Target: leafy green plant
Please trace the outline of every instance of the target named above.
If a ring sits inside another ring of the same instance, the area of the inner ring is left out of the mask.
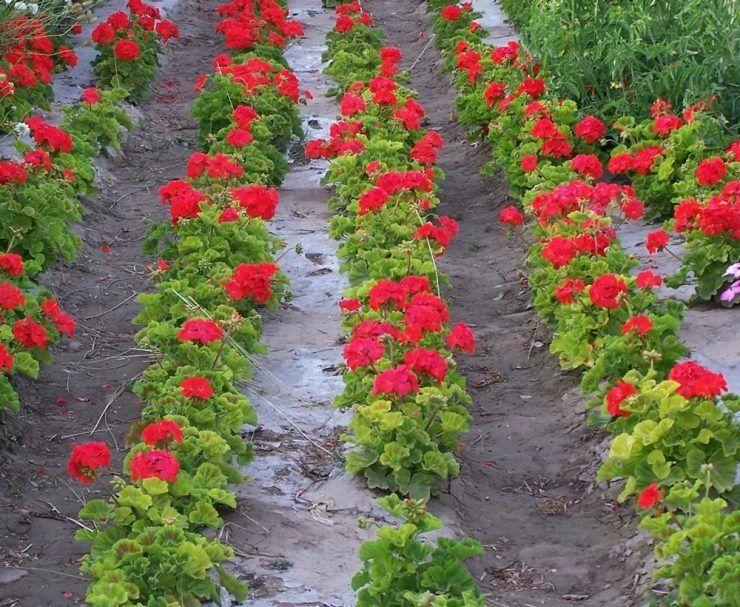
[[[641,528],[648,530],[656,540],[656,556],[665,564],[656,572],[655,577],[673,581],[675,588],[665,600],[666,605],[691,605],[695,607],[735,607],[737,603],[738,574],[740,570],[738,534],[740,530],[740,511],[728,511],[728,504],[724,499],[702,496],[703,484],[698,481],[692,484],[687,482],[678,484],[665,496],[664,503],[667,510],[645,518],[641,522]]]
[[[63,125],[66,130],[77,135],[95,148],[95,156],[100,154],[109,147],[117,151],[121,151],[121,133],[123,129],[130,130],[133,124],[129,115],[119,104],[126,98],[126,92],[122,89],[110,89],[98,93],[101,98],[93,103],[81,102],[63,107],[64,118]]]
[[[377,533],[377,539],[365,542],[360,549],[360,558],[364,567],[352,578],[352,588],[358,592],[356,607],[482,607],[485,603],[471,575],[462,563],[466,560],[483,554],[481,545],[468,537],[458,541],[447,537],[439,537],[434,541],[425,541],[421,536],[442,528],[442,521],[427,512],[425,502],[415,500],[403,500],[394,493],[377,501],[386,511],[403,521],[396,526],[381,527]]]
[[[665,99],[680,108],[711,97],[717,98],[721,110],[730,126],[738,122],[738,64],[733,59],[737,53],[738,25],[732,2],[690,0],[677,5],[669,0],[590,1],[584,0],[542,0],[526,3],[510,0],[505,7],[514,10],[513,17],[527,47],[537,58],[559,94],[573,98],[582,108],[609,118],[625,114],[642,115],[655,99]]]

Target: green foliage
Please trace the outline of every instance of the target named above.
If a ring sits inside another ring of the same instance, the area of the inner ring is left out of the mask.
[[[666,599],[666,605],[690,605],[694,607],[738,607],[737,589],[740,582],[740,510],[727,511],[728,503],[720,498],[701,497],[702,483],[698,481],[692,484],[685,482],[676,485],[665,498],[668,511],[644,518],[640,528],[647,529],[656,540],[656,555],[665,563],[656,573],[656,577],[674,581],[674,590]]]
[[[124,463],[124,473],[130,473],[133,458],[152,449],[142,439],[142,431],[148,424],[170,419],[182,429],[182,443],[172,440],[167,446],[180,464],[176,482],[152,478],[128,482],[120,478],[114,483],[115,499],[90,501],[79,515],[94,528],[78,532],[77,538],[92,544],[81,568],[94,579],[85,599],[93,606],[196,607],[210,600],[220,605],[220,587],[243,602],[248,588],[221,565],[233,556],[233,549],[203,535],[204,530],[221,527],[223,510],[236,508],[236,496],[228,486],[244,480],[239,467],[250,463],[254,451],[243,435],[245,424],[257,425],[256,413],[239,386],[253,376],[252,356],[266,352],[261,342],[261,307],[276,308],[286,294],[287,279],[280,273],[270,279],[270,296],[258,302],[250,296],[239,298],[225,289],[240,264],[271,263],[282,243],[271,235],[264,219],[240,211],[233,220],[223,221],[224,210],[237,211],[231,188],[253,185],[279,186],[288,166],[281,152],[295,133],[300,135],[300,119],[294,98],[277,90],[277,82],[249,89],[226,75],[211,75],[193,106],[205,151],[243,169],[241,177],[204,175],[188,179],[201,197],[190,214],[153,226],[145,244],[145,251],[161,257],[153,274],[156,290],[138,296],[143,308],[134,322],[142,327],[136,337],[142,348],[156,353],[158,361],[147,369],[132,390],[145,405],[127,440],[131,448]],[[251,140],[238,147],[226,140],[235,123],[233,111],[238,104],[252,107],[259,115],[250,125]],[[181,331],[187,320],[206,319],[216,324],[221,335],[206,343],[182,338]],[[285,68],[278,49],[258,44],[256,54],[238,55],[234,64],[256,58],[266,62],[276,74]],[[90,120],[92,128],[113,135],[110,107],[100,117],[89,114],[95,107],[73,115],[76,120]],[[205,380],[213,393],[206,398],[194,397],[182,389],[183,381],[195,378]],[[148,77],[146,70],[133,85],[134,96]]]
[[[360,549],[360,558],[364,567],[352,578],[352,588],[358,592],[356,607],[483,607],[485,603],[463,561],[482,554],[483,550],[480,544],[469,538],[458,540],[439,536],[434,542],[421,537],[442,528],[441,520],[428,513],[422,500],[402,500],[396,494],[392,494],[377,501],[391,514],[403,521],[399,525],[381,527],[377,533],[377,539],[365,542]]]
[[[93,104],[79,103],[62,107],[64,117],[63,126],[68,132],[76,134],[87,143],[95,147],[95,155],[99,155],[108,147],[118,151],[121,151],[121,135],[122,129],[130,130],[133,125],[131,119],[125,110],[119,105],[126,95],[126,91],[122,89],[112,89],[101,92],[101,100]]]
[[[534,2],[508,0],[504,7],[513,18],[527,47],[540,61],[547,76],[560,95],[572,98],[587,111],[612,118],[625,114],[644,116],[649,105],[658,98],[665,99],[680,109],[700,100],[716,96],[719,108],[730,125],[737,125],[740,114],[738,83],[737,41],[740,37],[735,4],[728,0],[689,0],[679,3],[669,0],[538,0]]]

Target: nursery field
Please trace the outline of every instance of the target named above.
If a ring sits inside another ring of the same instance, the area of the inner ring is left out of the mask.
[[[740,607],[740,552],[737,477],[740,397],[740,143],[737,139],[737,70],[727,48],[739,37],[722,1],[704,21],[692,0],[680,11],[619,1],[574,18],[579,2],[328,0],[103,0],[97,3],[46,0],[0,6],[0,607],[90,605],[94,607],[486,607]],[[694,27],[700,51],[680,28]]]

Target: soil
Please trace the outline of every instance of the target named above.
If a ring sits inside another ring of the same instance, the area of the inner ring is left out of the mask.
[[[18,380],[15,385],[23,400],[19,414],[7,414],[0,428],[0,562],[11,569],[0,569],[0,605],[26,607],[80,605],[88,581],[79,574],[79,561],[86,547],[72,539],[80,524],[74,521],[84,499],[100,496],[101,490],[68,482],[65,464],[74,441],[106,440],[114,451],[113,469],[120,469],[125,435],[131,422],[138,417],[139,406],[128,389],[133,379],[147,366],[151,354],[136,347],[132,320],[140,308],[133,295],[151,288],[146,267],[152,260],[141,254],[141,243],[148,229],[145,223],[165,219],[158,197],[159,186],[184,173],[184,163],[195,147],[196,128],[188,113],[194,96],[193,85],[196,74],[209,71],[211,58],[223,49],[214,31],[216,0],[187,0],[170,16],[180,27],[181,39],[168,46],[148,100],[135,111],[140,123],[127,138],[122,154],[98,161],[100,192],[96,198],[85,201],[86,216],[77,229],[85,244],[74,263],[61,263],[40,281],[55,292],[62,305],[78,322],[77,336],[54,349],[54,363],[43,368],[37,381]]]

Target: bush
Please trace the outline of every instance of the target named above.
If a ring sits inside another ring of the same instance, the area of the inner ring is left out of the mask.
[[[717,96],[720,110],[731,124],[736,124],[740,113],[738,102],[738,65],[736,61],[738,28],[732,4],[729,0],[688,0],[679,3],[669,0],[539,0],[534,2],[507,0],[504,5],[520,31],[526,45],[538,58],[559,93],[575,99],[582,108],[611,117],[621,114],[643,115],[656,98],[664,98],[677,107],[684,107],[698,100]]]

